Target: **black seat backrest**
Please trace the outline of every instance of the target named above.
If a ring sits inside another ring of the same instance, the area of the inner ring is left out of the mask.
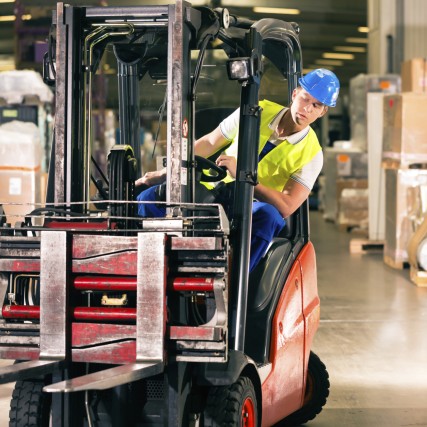
[[[225,118],[231,114],[236,108],[228,107],[219,107],[215,108],[209,108],[196,111],[195,116],[195,135],[196,139],[197,139],[210,132],[216,128],[221,122]]]
[[[279,237],[274,239],[267,252],[253,271],[251,272],[249,282],[248,309],[258,311],[263,309],[268,303],[274,292],[275,287],[283,269],[287,263],[288,259],[291,255],[293,244],[287,239]]]
[[[300,222],[301,208],[286,219],[286,225],[278,237],[274,238],[266,253],[254,270],[250,273],[247,312],[247,332],[245,346],[245,352],[258,362],[263,363],[268,360],[272,319],[279,299],[290,270],[295,261],[295,257],[301,248],[303,243],[300,234]]]
[[[295,222],[293,214],[285,219],[285,226],[281,231],[278,236],[279,237],[290,239],[294,236],[294,230]]]
[[[270,327],[275,308],[279,299],[290,270],[294,262],[294,245],[290,240],[283,238],[275,238],[272,243],[266,254],[254,270],[250,273],[248,298],[246,332],[245,352],[257,362],[263,363],[268,359],[270,340]]]

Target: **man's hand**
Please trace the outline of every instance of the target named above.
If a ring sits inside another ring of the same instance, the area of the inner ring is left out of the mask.
[[[230,176],[235,179],[236,177],[236,172],[237,162],[235,157],[231,156],[223,155],[221,155],[217,158],[216,163],[219,167],[220,166],[226,167]]]
[[[135,181],[135,186],[137,187],[142,185],[146,185],[150,187],[156,185],[161,184],[165,181],[166,177],[166,169],[163,169],[159,171],[146,172],[144,176]]]

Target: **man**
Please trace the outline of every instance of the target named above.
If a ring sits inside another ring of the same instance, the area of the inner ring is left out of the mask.
[[[270,101],[259,101],[262,108],[260,128],[258,182],[254,189],[254,197],[252,226],[250,270],[252,271],[264,254],[272,239],[279,234],[285,225],[285,219],[289,216],[307,199],[323,165],[323,154],[316,135],[309,125],[327,113],[329,107],[335,107],[339,91],[339,81],[335,74],[325,69],[317,69],[299,79],[300,86],[293,91],[291,107],[287,108]],[[234,180],[236,176],[236,164],[239,117],[240,113],[237,109],[215,129],[195,142],[195,154],[208,157],[220,151],[231,142],[230,146],[217,158],[216,163],[227,168],[228,174],[227,181]],[[135,184],[155,185],[164,181],[166,172],[164,170],[159,172],[149,172]],[[160,210],[154,213],[151,207],[157,210],[154,205],[139,205],[139,214],[143,216],[161,215]],[[155,200],[155,191],[151,188],[138,195],[138,200]]]

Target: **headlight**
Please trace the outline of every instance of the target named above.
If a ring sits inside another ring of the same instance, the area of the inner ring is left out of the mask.
[[[227,61],[227,69],[228,75],[230,80],[239,80],[241,81],[248,80],[252,75],[253,70],[252,69],[250,58],[235,58]]]

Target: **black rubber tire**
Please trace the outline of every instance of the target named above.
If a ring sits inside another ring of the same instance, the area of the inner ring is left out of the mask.
[[[308,375],[304,403],[303,407],[275,425],[275,427],[290,427],[299,426],[315,418],[319,414],[326,403],[329,393],[330,382],[329,381],[329,375],[325,365],[314,352],[310,352],[310,355],[308,365]]]
[[[241,376],[233,385],[222,387],[212,387],[209,391],[204,416],[204,427],[216,427],[259,426],[257,402],[256,395],[252,381],[247,377]],[[253,411],[249,416],[250,419],[243,420],[243,411],[244,406],[248,401],[252,407]]]
[[[49,393],[43,393],[44,382],[27,380],[28,381],[19,381],[15,384],[10,405],[9,418],[9,427],[49,427],[51,400]]]

